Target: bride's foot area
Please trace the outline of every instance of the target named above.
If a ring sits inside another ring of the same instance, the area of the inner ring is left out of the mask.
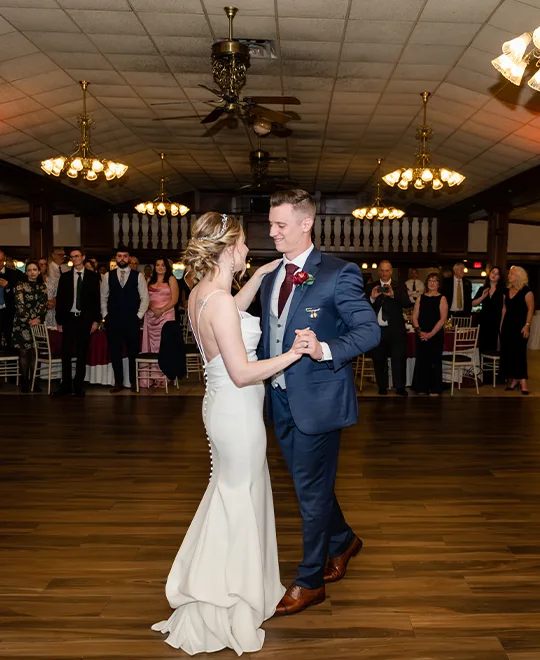
[[[309,589],[301,587],[293,583],[287,590],[285,594],[277,606],[274,616],[280,616],[296,614],[304,610],[308,607],[322,603],[325,599],[325,587],[323,586],[317,589]]]

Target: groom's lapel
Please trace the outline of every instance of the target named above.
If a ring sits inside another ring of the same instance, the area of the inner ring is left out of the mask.
[[[311,285],[297,286],[296,285],[286,321],[285,332],[287,332],[290,323],[303,297],[308,289],[316,285],[316,282]],[[302,270],[315,277],[319,269],[321,261],[321,253],[315,247],[310,254]]]

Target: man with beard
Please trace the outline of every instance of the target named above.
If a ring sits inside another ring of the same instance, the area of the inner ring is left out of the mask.
[[[121,391],[124,386],[123,365],[122,361],[124,344],[126,345],[129,364],[129,378],[132,391],[136,391],[135,359],[140,349],[140,323],[149,305],[148,291],[144,275],[129,267],[129,250],[124,247],[119,247],[116,253],[116,262],[117,268],[104,275],[101,287],[101,307],[102,315],[106,322],[108,340],[115,381],[109,392],[114,393]]]

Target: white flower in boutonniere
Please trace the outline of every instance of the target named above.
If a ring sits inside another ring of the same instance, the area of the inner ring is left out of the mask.
[[[293,279],[293,283],[295,286],[299,286],[303,289],[304,286],[307,285],[309,286],[313,284],[315,280],[314,276],[310,274],[303,270],[300,270],[294,274]]]

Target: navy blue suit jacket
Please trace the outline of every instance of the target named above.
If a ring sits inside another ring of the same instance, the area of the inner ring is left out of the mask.
[[[332,361],[318,362],[306,355],[285,370],[285,377],[288,400],[295,423],[301,432],[311,435],[330,432],[357,423],[358,419],[358,407],[351,360],[377,346],[380,340],[380,331],[374,311],[365,296],[361,272],[357,265],[320,252],[314,248],[302,269],[314,276],[314,284],[295,287],[287,319],[283,344],[283,352],[289,350],[294,342],[296,329],[303,329],[309,326],[320,341],[327,342],[332,353]],[[262,313],[261,357],[270,358],[270,338],[269,323],[272,291],[279,267],[264,278],[261,289]],[[316,310],[317,317],[312,319],[310,309]]]

